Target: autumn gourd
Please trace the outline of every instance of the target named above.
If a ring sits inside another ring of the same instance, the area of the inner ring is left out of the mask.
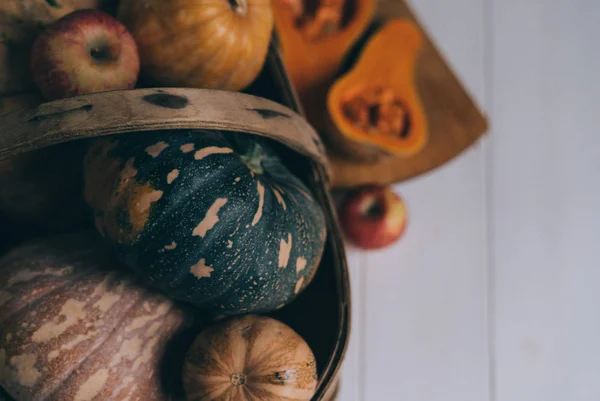
[[[142,76],[156,86],[176,86],[230,90],[236,91],[245,88],[256,78],[264,65],[273,27],[273,18],[269,0],[120,0],[117,16],[133,35],[137,43],[140,56]]]
[[[423,40],[422,36],[415,24],[407,20],[399,19],[389,21],[369,39],[356,64],[349,72],[335,81],[328,93],[327,99],[328,127],[327,134],[333,148],[357,160],[371,161],[387,156],[405,157],[413,155],[421,150],[426,144],[428,135],[428,123],[415,82],[415,73],[416,63]]]
[[[85,197],[94,210],[97,229],[114,248],[122,261],[172,298],[188,302],[207,311],[223,314],[272,311],[292,301],[311,281],[319,264],[324,247],[326,228],[324,214],[306,186],[286,168],[269,143],[247,134],[226,134],[215,131],[182,130],[135,133],[98,140],[88,151],[84,165]]]
[[[309,401],[315,392],[317,381],[316,361],[312,351],[306,342],[293,330],[282,322],[268,317],[253,315],[248,315],[219,322],[200,333],[187,353],[182,375],[187,401],[199,401],[211,399],[245,401],[259,400],[264,401],[288,400],[293,401]]]
[[[165,392],[177,385],[178,375],[164,375],[174,369],[168,364],[173,341],[192,322],[190,313],[169,299],[143,286],[134,275],[119,266],[94,232],[39,239],[12,250],[0,260],[0,385],[17,401],[35,400],[40,401],[106,400],[121,401],[131,400],[164,401],[171,399]],[[187,349],[179,350],[182,359]]]
[[[29,68],[29,58],[31,46],[39,32],[48,24],[77,9],[101,7],[105,1],[100,0],[1,0],[0,8],[0,95],[15,94],[36,89]]]
[[[275,25],[280,41],[283,60],[292,82],[301,100],[308,119],[317,129],[321,129],[327,89],[339,71],[344,58],[372,21],[376,7],[376,0],[319,0],[312,2],[305,0],[273,0],[273,10]]]

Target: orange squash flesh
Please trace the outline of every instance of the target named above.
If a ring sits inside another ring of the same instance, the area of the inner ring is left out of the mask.
[[[400,18],[388,22],[370,39],[361,54],[357,63],[347,74],[336,80],[329,91],[327,98],[327,107],[330,124],[329,132],[337,144],[341,144],[340,149],[359,159],[377,159],[383,155],[404,156],[413,155],[423,148],[427,141],[428,125],[425,113],[415,85],[415,68],[418,54],[423,42],[423,38],[419,30],[412,22]],[[373,116],[373,109],[377,115]]]
[[[323,128],[318,125],[322,122],[326,95],[329,86],[333,81],[341,66],[343,60],[348,51],[370,24],[374,15],[376,7],[376,0],[342,0],[350,3],[343,7],[351,6],[350,15],[347,22],[342,24],[339,30],[313,38],[307,33],[306,28],[298,24],[298,8],[303,6],[294,6],[295,2],[307,0],[272,0],[274,23],[280,41],[283,60],[290,78],[306,112],[308,120],[318,129]],[[333,0],[318,0],[321,2]]]

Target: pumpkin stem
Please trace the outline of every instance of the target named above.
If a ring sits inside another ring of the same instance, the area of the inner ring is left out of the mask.
[[[239,386],[244,385],[246,384],[247,378],[245,374],[241,374],[235,373],[231,375],[230,379],[231,383],[235,386]]]
[[[242,160],[248,167],[252,171],[256,174],[263,174],[264,171],[262,165],[262,161],[264,157],[264,153],[262,147],[255,143],[251,151],[246,154],[240,156]]]
[[[247,4],[247,0],[227,0],[233,12],[241,16],[245,16],[247,13],[248,6]]]

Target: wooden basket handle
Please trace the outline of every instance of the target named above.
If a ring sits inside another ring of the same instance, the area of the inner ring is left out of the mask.
[[[35,108],[22,110],[0,116],[0,160],[25,152],[73,140],[130,132],[170,129],[208,129],[253,134],[273,139],[280,142],[317,163],[327,175],[329,170],[324,147],[317,133],[305,119],[285,106],[267,99],[237,92],[202,89],[176,88],[152,88],[96,93],[44,103]]]

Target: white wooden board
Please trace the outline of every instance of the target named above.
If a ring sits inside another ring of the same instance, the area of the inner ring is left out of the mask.
[[[407,200],[411,221],[405,237],[396,246],[380,252],[349,251],[354,293],[354,330],[348,359],[344,367],[341,401],[401,400],[423,401],[600,401],[600,315],[596,311],[600,302],[600,148],[600,43],[600,2],[593,0],[412,0],[412,5],[457,73],[491,118],[491,136],[447,166],[419,179],[394,187]]]
[[[564,1],[532,0],[495,0],[493,10],[491,105],[494,122],[494,134],[490,144],[491,221],[490,228],[495,282],[494,301],[495,376],[496,401],[600,401],[600,263],[600,90],[600,2],[593,0]]]
[[[383,251],[365,253],[350,249],[351,276],[354,293],[354,324],[349,358],[345,361],[341,401],[389,400],[407,400],[414,401],[439,400],[486,401],[489,392],[488,375],[486,304],[485,170],[483,148],[477,146],[443,168],[420,178],[394,187],[408,204],[410,220],[406,235],[394,246]],[[484,99],[484,62],[482,26],[483,7],[480,0],[447,1],[443,0],[417,0],[412,3],[417,13],[472,94],[482,103]]]

